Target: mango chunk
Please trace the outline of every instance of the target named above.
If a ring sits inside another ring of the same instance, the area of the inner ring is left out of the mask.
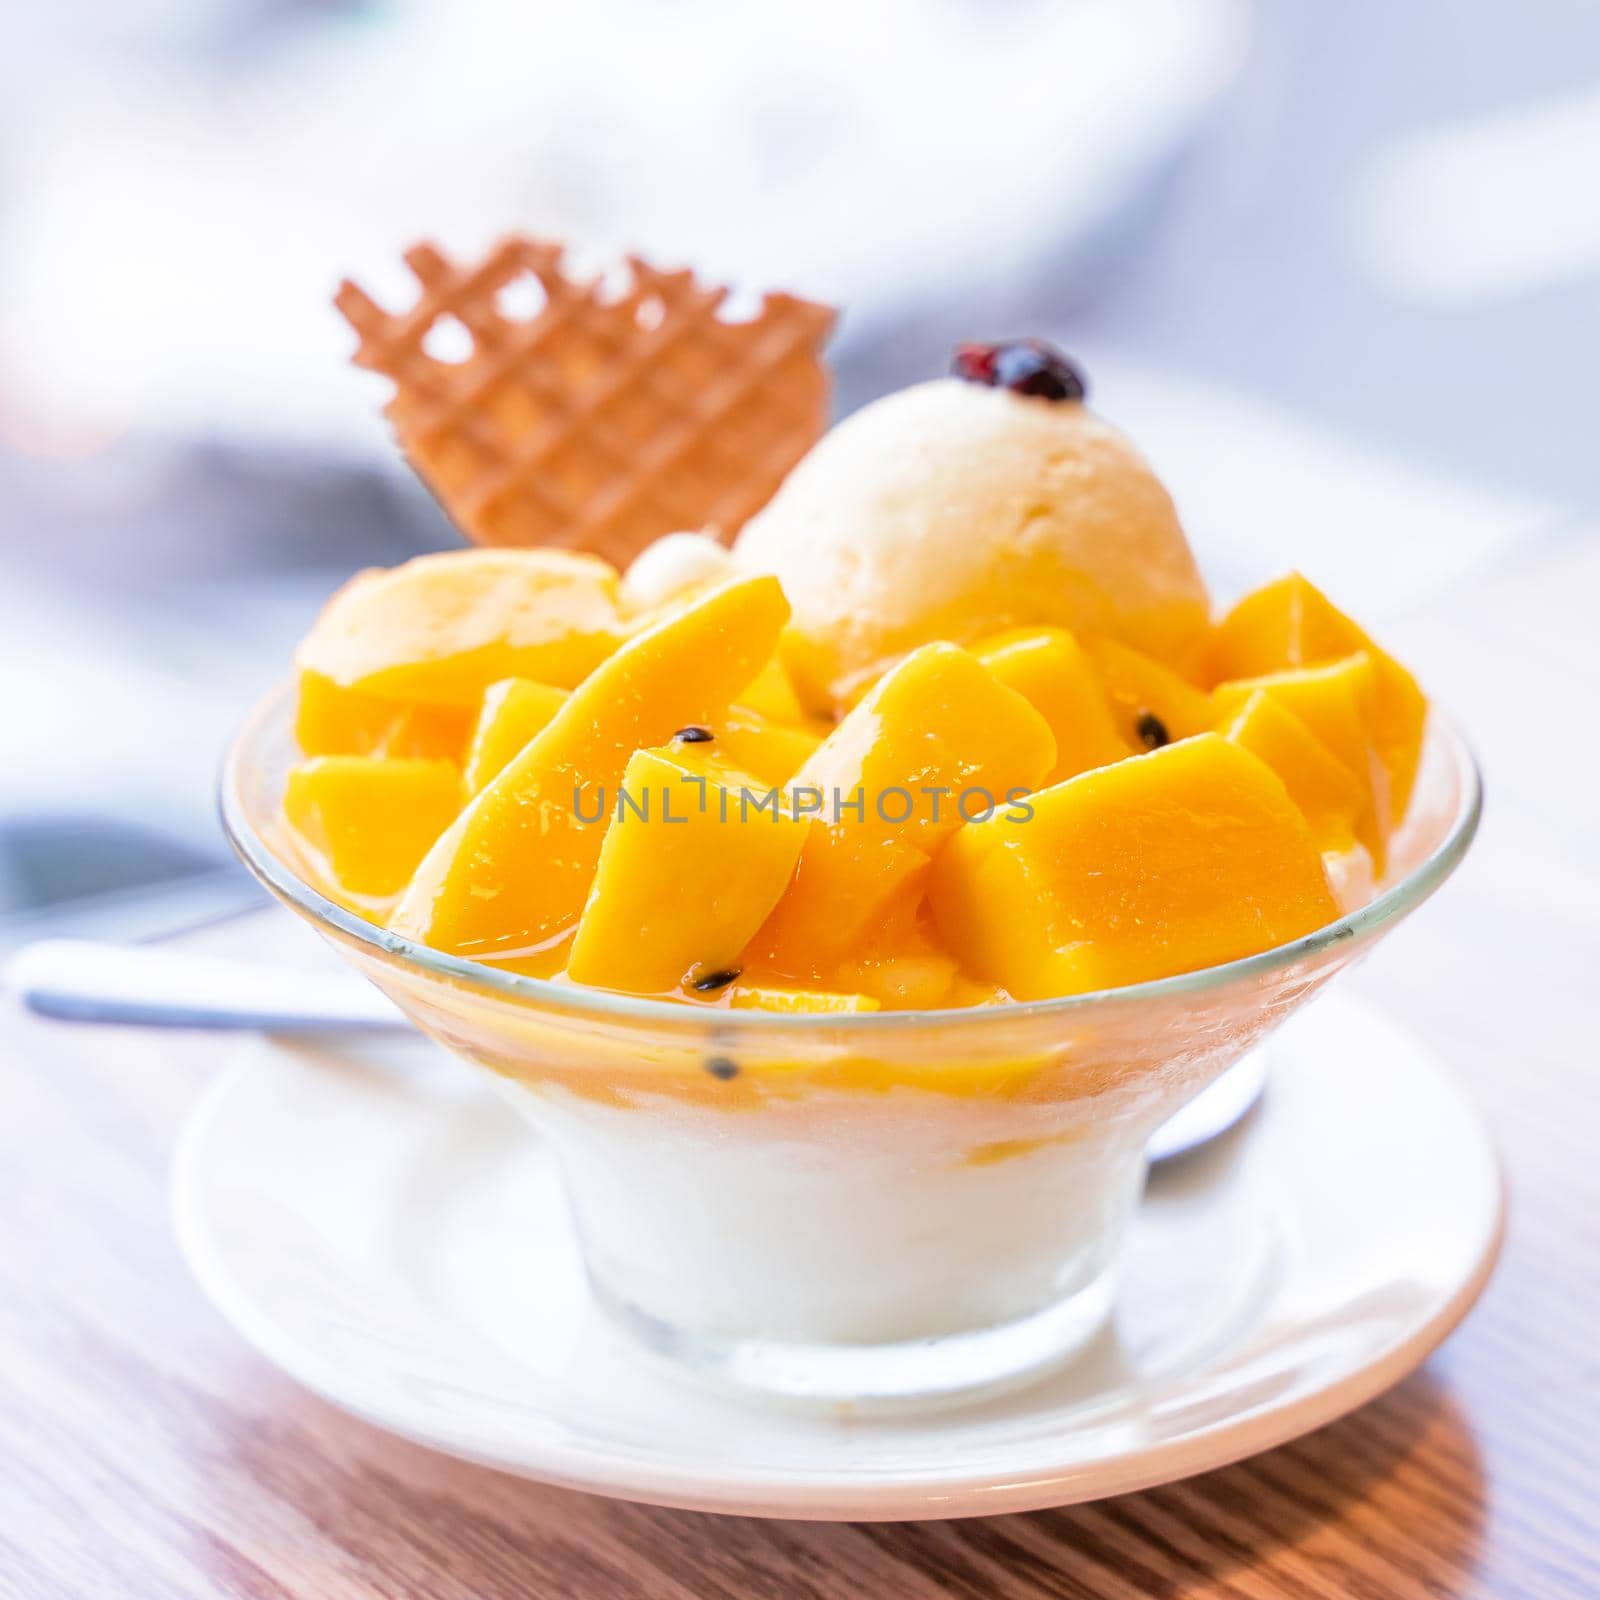
[[[805,825],[782,806],[774,814],[747,803],[757,784],[751,776],[710,754],[707,744],[678,744],[637,752],[628,763],[620,788],[617,814],[602,842],[597,868],[569,955],[568,974],[576,982],[637,994],[664,995],[691,992],[708,979],[720,990],[737,970],[741,952],[777,902],[791,876],[804,838]]]
[[[724,758],[770,786],[786,786],[812,756],[821,742],[820,735],[772,720],[741,704],[733,706],[713,723],[713,729],[718,746]]]
[[[924,890],[930,857],[909,840],[894,836],[876,837],[812,817],[793,881],[773,913],[751,944],[751,955],[786,974],[810,983],[829,984],[839,963],[864,947],[891,907],[904,900],[916,900]]]
[[[929,899],[939,932],[969,972],[1024,1000],[1094,991],[1185,972],[1247,956],[1302,936],[1336,918],[1339,912],[1308,825],[1276,776],[1255,756],[1208,732],[1143,756],[1091,771],[1033,796],[1027,821],[1001,816],[960,829],[935,861]]]
[[[823,990],[793,988],[774,982],[747,982],[739,981],[729,990],[728,1001],[730,1008],[738,1010],[763,1010],[785,1014],[839,1014],[876,1012],[881,1008],[878,1001],[866,995]]]
[[[1293,572],[1245,596],[1218,625],[1210,644],[1208,681],[1212,684],[1305,666],[1320,665],[1364,652],[1374,667],[1374,720],[1378,748],[1388,776],[1389,808],[1395,825],[1404,818],[1414,784],[1427,714],[1427,699],[1412,674],[1304,577]]]
[[[933,642],[916,650],[886,674],[819,746],[795,779],[796,788],[811,788],[825,797],[824,821],[832,827],[833,796],[842,796],[840,828],[872,837],[901,836],[929,852],[963,821],[962,798],[975,813],[986,795],[998,804],[1010,790],[1035,786],[1055,761],[1054,739],[1046,722],[1024,697],[1004,685],[971,654],[951,644]]]
[[[966,650],[938,642],[915,651],[884,676],[821,744],[792,780],[796,809],[817,808],[794,881],[752,947],[764,964],[796,978],[822,981],[835,962],[853,955],[890,902],[920,883],[932,850],[968,816],[1035,786],[1055,762],[1055,744],[1047,723],[1023,697],[1001,683]]]
[[[510,678],[491,685],[487,688],[467,752],[464,775],[468,795],[479,792],[547,725],[568,697],[564,691],[528,679]]]
[[[1321,851],[1337,853],[1349,850],[1356,841],[1357,831],[1369,803],[1368,787],[1315,736],[1301,719],[1268,692],[1257,689],[1236,710],[1223,718],[1216,731],[1265,762],[1278,776],[1304,816]]]
[[[396,700],[475,709],[487,685],[508,677],[523,677],[565,688],[574,687],[615,648],[622,636],[615,570],[596,557],[548,549],[482,549],[423,556],[392,569],[361,572],[332,597],[296,655],[300,670],[319,673],[341,687]]]
[[[1356,839],[1369,850],[1377,871],[1382,872],[1391,817],[1387,772],[1375,742],[1375,669],[1370,657],[1363,652],[1328,665],[1296,669],[1222,683],[1211,694],[1218,718],[1235,716],[1252,696],[1261,691],[1290,711],[1361,784],[1364,800],[1355,824]]]
[[[392,700],[343,688],[319,672],[304,670],[298,674],[295,729],[296,743],[306,756],[329,755],[389,756],[461,762],[472,725],[472,713],[466,708],[426,705]]]
[[[1094,664],[1122,739],[1134,750],[1147,750],[1206,731],[1212,724],[1212,710],[1206,695],[1165,664],[1113,639],[1095,638],[1084,640],[1084,647]]]
[[[576,689],[544,729],[476,796],[424,859],[389,923],[394,931],[449,953],[504,958],[537,953],[568,933],[583,907],[626,766],[635,750],[665,744],[680,727],[713,721],[771,653],[789,611],[777,580],[761,576],[705,591],[629,639]]]
[[[464,800],[460,773],[453,764],[443,761],[320,755],[295,766],[288,775],[283,811],[292,831],[327,881],[343,895],[362,900],[382,900],[400,893],[425,854],[458,813]]]
[[[805,716],[795,690],[783,665],[780,654],[775,653],[764,665],[755,678],[735,697],[738,703],[777,723],[795,725],[803,723]]]
[[[886,1009],[925,1009],[946,1006],[959,979],[958,961],[940,943],[921,894],[904,896],[881,913],[879,926],[871,930],[859,951],[833,968],[829,976],[831,985],[871,995]]]
[[[1044,780],[1049,785],[1128,756],[1132,749],[1119,730],[1093,662],[1069,632],[1058,627],[1013,631],[991,640],[973,652],[997,679],[1025,697],[1048,722],[1057,744],[1056,762]]]

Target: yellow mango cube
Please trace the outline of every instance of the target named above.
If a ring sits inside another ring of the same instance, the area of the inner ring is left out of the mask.
[[[1028,819],[1001,816],[960,829],[934,863],[929,898],[937,928],[968,971],[1025,1000],[1100,990],[1190,971],[1253,954],[1300,937],[1337,918],[1338,910],[1309,827],[1277,777],[1255,756],[1209,732],[1080,776],[1033,796]]]
[[[390,922],[394,931],[449,953],[501,959],[541,952],[569,931],[584,906],[621,778],[635,750],[666,744],[680,727],[710,723],[771,654],[789,611],[777,580],[758,576],[704,592],[630,638],[574,691],[545,728],[476,796],[425,857]]]
[[[824,990],[794,988],[775,982],[747,982],[740,980],[728,992],[728,1005],[734,1010],[762,1010],[785,1014],[840,1014],[877,1012],[880,1008],[879,1002],[866,995]]]
[[[565,688],[574,687],[611,653],[622,637],[615,570],[597,557],[549,549],[479,549],[420,557],[395,568],[361,573],[333,596],[296,654],[299,669],[320,674],[341,687],[391,699],[475,710],[487,685],[508,677],[523,677]]]
[[[461,762],[472,726],[472,711],[462,707],[429,705],[388,699],[341,687],[319,672],[304,670],[298,674],[295,727],[296,742],[305,755],[391,756]]]
[[[767,964],[796,978],[821,978],[833,963],[853,953],[886,906],[920,880],[931,852],[964,818],[1005,802],[1008,793],[1033,789],[1055,762],[1055,743],[1047,723],[1022,696],[998,681],[975,657],[951,644],[933,643],[915,651],[884,676],[821,744],[792,781],[797,811],[812,804],[817,809],[794,882],[753,947]]]
[[[813,755],[821,742],[820,736],[802,728],[771,720],[741,704],[732,706],[712,724],[720,755],[770,786],[786,786]]]
[[[959,977],[959,964],[938,938],[920,891],[925,875],[915,895],[903,895],[881,912],[877,922],[856,950],[827,973],[831,986],[864,993],[878,1000],[883,1008],[896,1010],[937,1008],[948,1004]]]
[[[764,665],[752,682],[744,687],[735,698],[738,704],[780,724],[797,725],[805,721],[805,714],[779,654],[775,653]]]
[[[1044,781],[1051,784],[1124,758],[1133,751],[1119,730],[1093,662],[1069,632],[1059,627],[1012,631],[987,642],[973,652],[997,679],[1025,697],[1048,722],[1057,744],[1056,762]]]
[[[1427,699],[1412,674],[1299,573],[1291,573],[1245,596],[1217,626],[1209,647],[1209,683],[1252,677],[1300,667],[1321,665],[1364,652],[1374,665],[1374,734],[1388,778],[1389,808],[1395,825],[1404,817],[1415,781],[1427,711]]]
[[[921,897],[929,869],[929,855],[908,839],[895,836],[875,836],[810,817],[808,833],[794,877],[786,893],[753,942],[752,953],[766,964],[804,982],[825,985],[831,981],[838,964],[866,947],[893,906]]]
[[[752,803],[767,786],[711,754],[709,744],[677,744],[637,752],[628,763],[569,957],[568,974],[576,982],[638,994],[720,993],[738,973],[741,953],[781,895],[790,878],[804,838],[804,824],[782,805],[770,810]]]
[[[423,857],[459,812],[464,798],[460,773],[454,765],[445,761],[336,756],[317,756],[295,766],[288,775],[283,810],[296,841],[338,897],[377,902],[399,894]]]
[[[1382,872],[1391,817],[1388,774],[1376,744],[1375,717],[1376,672],[1372,660],[1364,652],[1327,665],[1289,670],[1220,683],[1210,696],[1219,720],[1236,716],[1255,693],[1264,693],[1295,715],[1315,737],[1362,785],[1364,801],[1356,822],[1356,837],[1371,853],[1376,871]]]
[[[1278,776],[1305,818],[1317,843],[1324,852],[1345,852],[1353,846],[1369,801],[1368,786],[1338,759],[1282,701],[1259,688],[1220,722],[1217,732],[1265,762]]]
[[[1106,638],[1085,639],[1084,648],[1094,663],[1121,737],[1132,750],[1148,750],[1207,731],[1213,721],[1208,696],[1163,663],[1117,641]]]
[[[887,673],[828,736],[797,775],[795,785],[819,791],[826,799],[825,818],[832,816],[834,794],[863,802],[846,810],[838,827],[874,837],[898,836],[929,850],[962,822],[962,796],[975,811],[987,795],[996,805],[1013,789],[1031,789],[1048,772],[1055,759],[1054,738],[1045,719],[1021,695],[1006,687],[971,654],[949,643],[930,643],[913,652]]]
[[[550,721],[568,697],[565,691],[529,679],[510,678],[491,685],[485,692],[466,757],[464,776],[468,795],[479,793]]]

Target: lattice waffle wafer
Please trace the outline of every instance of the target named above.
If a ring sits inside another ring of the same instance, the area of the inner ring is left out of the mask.
[[[691,271],[663,272],[632,256],[627,291],[607,296],[599,279],[582,283],[566,276],[559,244],[512,235],[475,266],[457,267],[431,244],[418,244],[404,256],[422,291],[412,310],[391,315],[348,280],[335,302],[359,336],[356,364],[386,374],[396,387],[386,410],[407,456],[461,529],[476,542],[497,545],[555,545],[589,550],[622,566],[647,543],[670,530],[707,528],[727,540],[759,508],[826,426],[829,386],[819,351],[836,318],[832,309],[785,294],[765,295],[759,314],[749,321],[723,321],[718,313],[729,291],[700,285]],[[443,360],[424,348],[435,328],[453,321],[471,344],[462,361]],[[544,302],[529,319],[506,314],[506,297],[536,284]]]

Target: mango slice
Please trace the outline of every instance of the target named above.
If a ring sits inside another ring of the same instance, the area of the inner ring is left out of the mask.
[[[877,837],[852,825],[834,826],[812,817],[795,876],[777,908],[752,943],[750,955],[783,973],[811,984],[830,986],[837,966],[863,949],[894,906],[904,903],[915,904],[923,894],[929,869],[929,855],[910,840],[896,836]],[[798,778],[789,788],[792,795],[800,786]]]
[[[425,854],[458,813],[464,800],[460,773],[454,765],[443,761],[320,755],[295,766],[288,775],[283,814],[300,843],[340,894],[362,900],[380,900],[399,894]]]
[[[938,930],[968,971],[1025,1000],[1092,991],[1180,973],[1243,957],[1300,937],[1336,918],[1339,912],[1308,825],[1276,776],[1258,758],[1210,732],[1142,756],[1094,770],[1033,796],[1027,821],[998,817],[960,829],[935,862],[929,897]]]
[[[751,948],[766,966],[799,979],[826,982],[831,965],[855,954],[890,902],[919,888],[930,853],[968,816],[1003,803],[1009,791],[1032,789],[1055,762],[1055,743],[1047,723],[1022,696],[1004,685],[969,653],[951,644],[932,643],[912,653],[882,678],[834,730],[792,780],[797,811],[814,802],[817,808],[793,883]]]
[[[839,1014],[877,1012],[880,1008],[879,1002],[866,995],[823,990],[805,990],[767,982],[748,983],[740,981],[729,990],[728,1002],[731,1009],[762,1010],[786,1014]]]
[[[1054,740],[1047,723],[1023,696],[1006,687],[969,652],[948,643],[931,643],[913,652],[883,677],[818,748],[796,777],[796,785],[818,790],[827,800],[824,820],[831,818],[835,793],[843,797],[840,827],[867,837],[903,837],[929,852],[963,821],[962,802],[975,814],[986,795],[998,804],[1010,790],[1036,785],[1055,760]]]
[[[880,913],[880,925],[869,931],[862,948],[830,972],[830,985],[867,994],[888,1009],[927,1009],[947,1006],[960,976],[957,961],[939,940],[921,893],[901,897]]]
[[[1388,774],[1376,744],[1375,715],[1376,672],[1372,660],[1364,652],[1324,666],[1296,669],[1222,683],[1211,694],[1218,718],[1234,717],[1254,694],[1262,691],[1292,713],[1362,785],[1364,800],[1355,825],[1356,839],[1370,851],[1376,870],[1382,872],[1391,817]]]
[[[614,649],[622,636],[615,570],[598,558],[555,549],[481,549],[420,557],[395,568],[360,573],[332,597],[296,655],[300,670],[319,673],[339,686],[390,699],[475,709],[487,685],[508,677],[524,677],[562,687],[574,687]]]
[[[757,780],[710,753],[709,745],[676,743],[663,748],[638,751],[628,763],[619,794],[619,809],[602,842],[598,864],[568,959],[568,975],[576,982],[647,996],[693,992],[709,979],[713,990],[724,988],[738,970],[740,954],[778,900],[790,878],[804,838],[805,825],[781,805],[774,813],[750,805]]]
[[[390,756],[461,761],[473,723],[470,709],[401,702],[343,688],[321,673],[304,669],[298,676],[295,729],[297,745],[306,756],[329,755]]]
[[[1050,785],[1087,770],[1119,760],[1133,752],[1119,730],[1093,662],[1069,632],[1059,627],[1012,631],[989,641],[973,652],[997,679],[1025,697],[1048,722],[1057,744],[1056,762],[1044,780]]]
[[[755,678],[735,697],[738,703],[780,724],[798,725],[806,719],[794,688],[782,663],[781,655],[776,653],[765,664]]]
[[[1085,639],[1084,647],[1094,664],[1121,736],[1133,750],[1147,750],[1209,730],[1213,715],[1207,696],[1168,666],[1120,642],[1106,638]]]
[[[820,736],[801,728],[774,721],[741,704],[732,707],[712,724],[720,753],[726,759],[769,786],[786,786],[812,756],[822,741]]]
[[[1357,829],[1369,802],[1368,787],[1315,737],[1300,718],[1267,691],[1257,690],[1219,724],[1217,732],[1265,762],[1278,776],[1309,825],[1321,851],[1337,853],[1348,851],[1356,841]]]
[[[1427,700],[1412,674],[1299,573],[1291,573],[1245,596],[1218,625],[1210,645],[1208,681],[1213,684],[1297,667],[1323,664],[1364,652],[1374,664],[1374,716],[1378,748],[1388,776],[1389,803],[1393,824],[1404,819],[1414,784],[1426,720]]]
[[[697,594],[687,605],[632,636],[576,689],[546,727],[475,797],[421,863],[389,924],[394,931],[449,953],[500,958],[534,954],[565,935],[583,908],[624,771],[635,749],[664,745],[681,726],[711,722],[771,654],[789,611],[777,580],[762,576]]]
[[[568,697],[564,691],[526,678],[509,678],[491,685],[485,692],[466,758],[464,776],[468,795],[479,793],[550,721]]]

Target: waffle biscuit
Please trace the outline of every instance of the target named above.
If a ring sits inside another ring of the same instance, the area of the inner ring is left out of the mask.
[[[562,245],[511,235],[475,266],[456,266],[430,243],[415,245],[404,258],[421,286],[418,303],[404,313],[387,313],[353,282],[342,283],[335,303],[360,337],[355,363],[391,378],[396,389],[386,409],[406,456],[463,532],[476,542],[493,545],[553,545],[590,551],[622,567],[649,542],[672,530],[705,528],[726,541],[759,509],[826,426],[830,384],[819,351],[836,318],[833,309],[785,294],[767,294],[753,320],[725,321],[718,314],[729,290],[699,285],[691,271],[663,272],[631,256],[626,291],[608,295],[601,279],[579,282],[564,273]],[[445,360],[425,347],[435,329],[451,323],[467,348],[461,361]],[[537,311],[525,319],[507,314],[502,297],[515,286],[543,295]]]

